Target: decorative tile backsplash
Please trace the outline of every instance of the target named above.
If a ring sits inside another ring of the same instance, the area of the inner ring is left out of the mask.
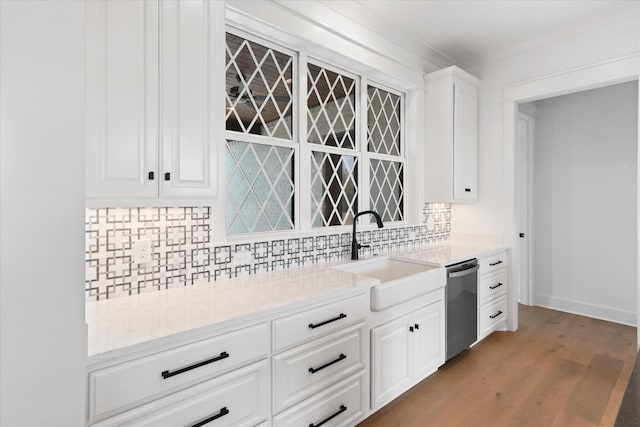
[[[323,235],[314,234],[300,237],[282,237],[239,243],[216,243],[211,241],[211,213],[208,207],[166,207],[162,208],[110,208],[86,210],[86,295],[89,302],[188,285],[200,282],[213,282],[220,278],[228,278],[323,262],[350,255],[351,233],[333,233],[329,230]],[[362,249],[363,253],[383,253],[396,249],[421,246],[434,242],[448,239],[451,231],[451,205],[426,203],[423,208],[423,224],[362,231],[358,233],[358,241],[371,247]],[[147,238],[152,244],[151,262],[146,264],[134,263],[134,241]]]

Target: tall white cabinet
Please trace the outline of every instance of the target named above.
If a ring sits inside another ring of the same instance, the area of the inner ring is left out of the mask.
[[[457,67],[453,66],[425,75],[425,148],[424,152],[425,202],[470,202],[477,199],[478,191],[477,164],[478,100],[478,88],[479,80]]]
[[[108,0],[86,2],[87,146],[87,194],[89,198],[150,198],[213,197],[217,196],[217,144],[222,131],[223,105],[220,94],[224,93],[222,74],[224,69],[223,41],[224,33],[224,9],[220,2],[204,0]]]

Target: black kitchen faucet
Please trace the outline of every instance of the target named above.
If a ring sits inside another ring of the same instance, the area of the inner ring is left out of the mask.
[[[351,249],[351,260],[358,260],[358,251],[360,248],[369,247],[369,245],[361,245],[357,242],[356,235],[356,226],[357,218],[362,215],[367,214],[375,215],[374,216],[376,220],[378,228],[383,228],[383,223],[381,218],[379,214],[372,210],[368,210],[355,214],[353,221],[353,227]]]

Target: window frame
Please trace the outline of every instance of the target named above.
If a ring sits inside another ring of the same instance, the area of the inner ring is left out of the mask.
[[[383,90],[400,97],[400,152],[399,156],[372,152],[369,152],[367,147],[368,117],[367,111],[365,111],[365,122],[363,130],[364,134],[363,155],[366,165],[365,178],[367,187],[367,205],[368,209],[372,208],[370,203],[371,195],[371,189],[370,164],[371,159],[395,162],[403,164],[403,219],[400,221],[388,221],[384,224],[395,225],[404,225],[407,223],[406,218],[406,201],[405,197],[407,193],[406,188],[407,161],[406,154],[406,94],[398,90],[391,88],[386,85],[367,79],[364,89],[364,93],[368,93],[366,87],[371,86]],[[367,108],[368,106],[368,95],[363,98]]]
[[[408,94],[404,91],[390,87],[371,78],[365,73],[352,70],[348,67],[333,64],[319,55],[311,54],[305,50],[288,46],[280,42],[273,42],[260,35],[246,31],[227,21],[225,25],[225,58],[226,56],[226,32],[292,56],[292,113],[294,117],[292,121],[292,140],[228,130],[226,128],[226,120],[223,120],[224,152],[225,157],[227,141],[233,140],[257,144],[273,145],[294,149],[294,217],[294,228],[286,230],[255,231],[231,234],[227,232],[225,215],[224,235],[227,241],[236,242],[272,238],[277,235],[292,239],[302,234],[307,235],[339,234],[352,231],[352,224],[330,226],[312,227],[311,202],[311,151],[352,156],[358,158],[357,195],[359,212],[370,209],[370,159],[376,159],[403,163],[403,220],[386,222],[385,225],[407,225],[407,168],[408,164],[406,156],[407,143],[406,106]],[[308,142],[307,112],[307,64],[309,63],[346,76],[356,81],[355,118],[356,122],[355,135],[355,149],[342,148]],[[400,96],[400,156],[367,152],[368,117],[368,102],[367,89],[369,85]],[[364,222],[358,226],[363,230],[375,228],[375,224]],[[226,171],[223,171],[224,192],[226,195]],[[226,58],[225,60],[225,80],[226,78]]]

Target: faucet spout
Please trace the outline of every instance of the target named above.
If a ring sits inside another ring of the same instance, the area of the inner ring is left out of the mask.
[[[359,258],[358,253],[359,249],[367,246],[360,245],[357,241],[356,236],[356,228],[357,218],[362,215],[366,214],[370,214],[374,216],[376,220],[378,228],[383,228],[383,224],[382,219],[378,213],[372,210],[367,210],[354,215],[353,222],[352,238],[351,247],[351,260],[358,260]]]

